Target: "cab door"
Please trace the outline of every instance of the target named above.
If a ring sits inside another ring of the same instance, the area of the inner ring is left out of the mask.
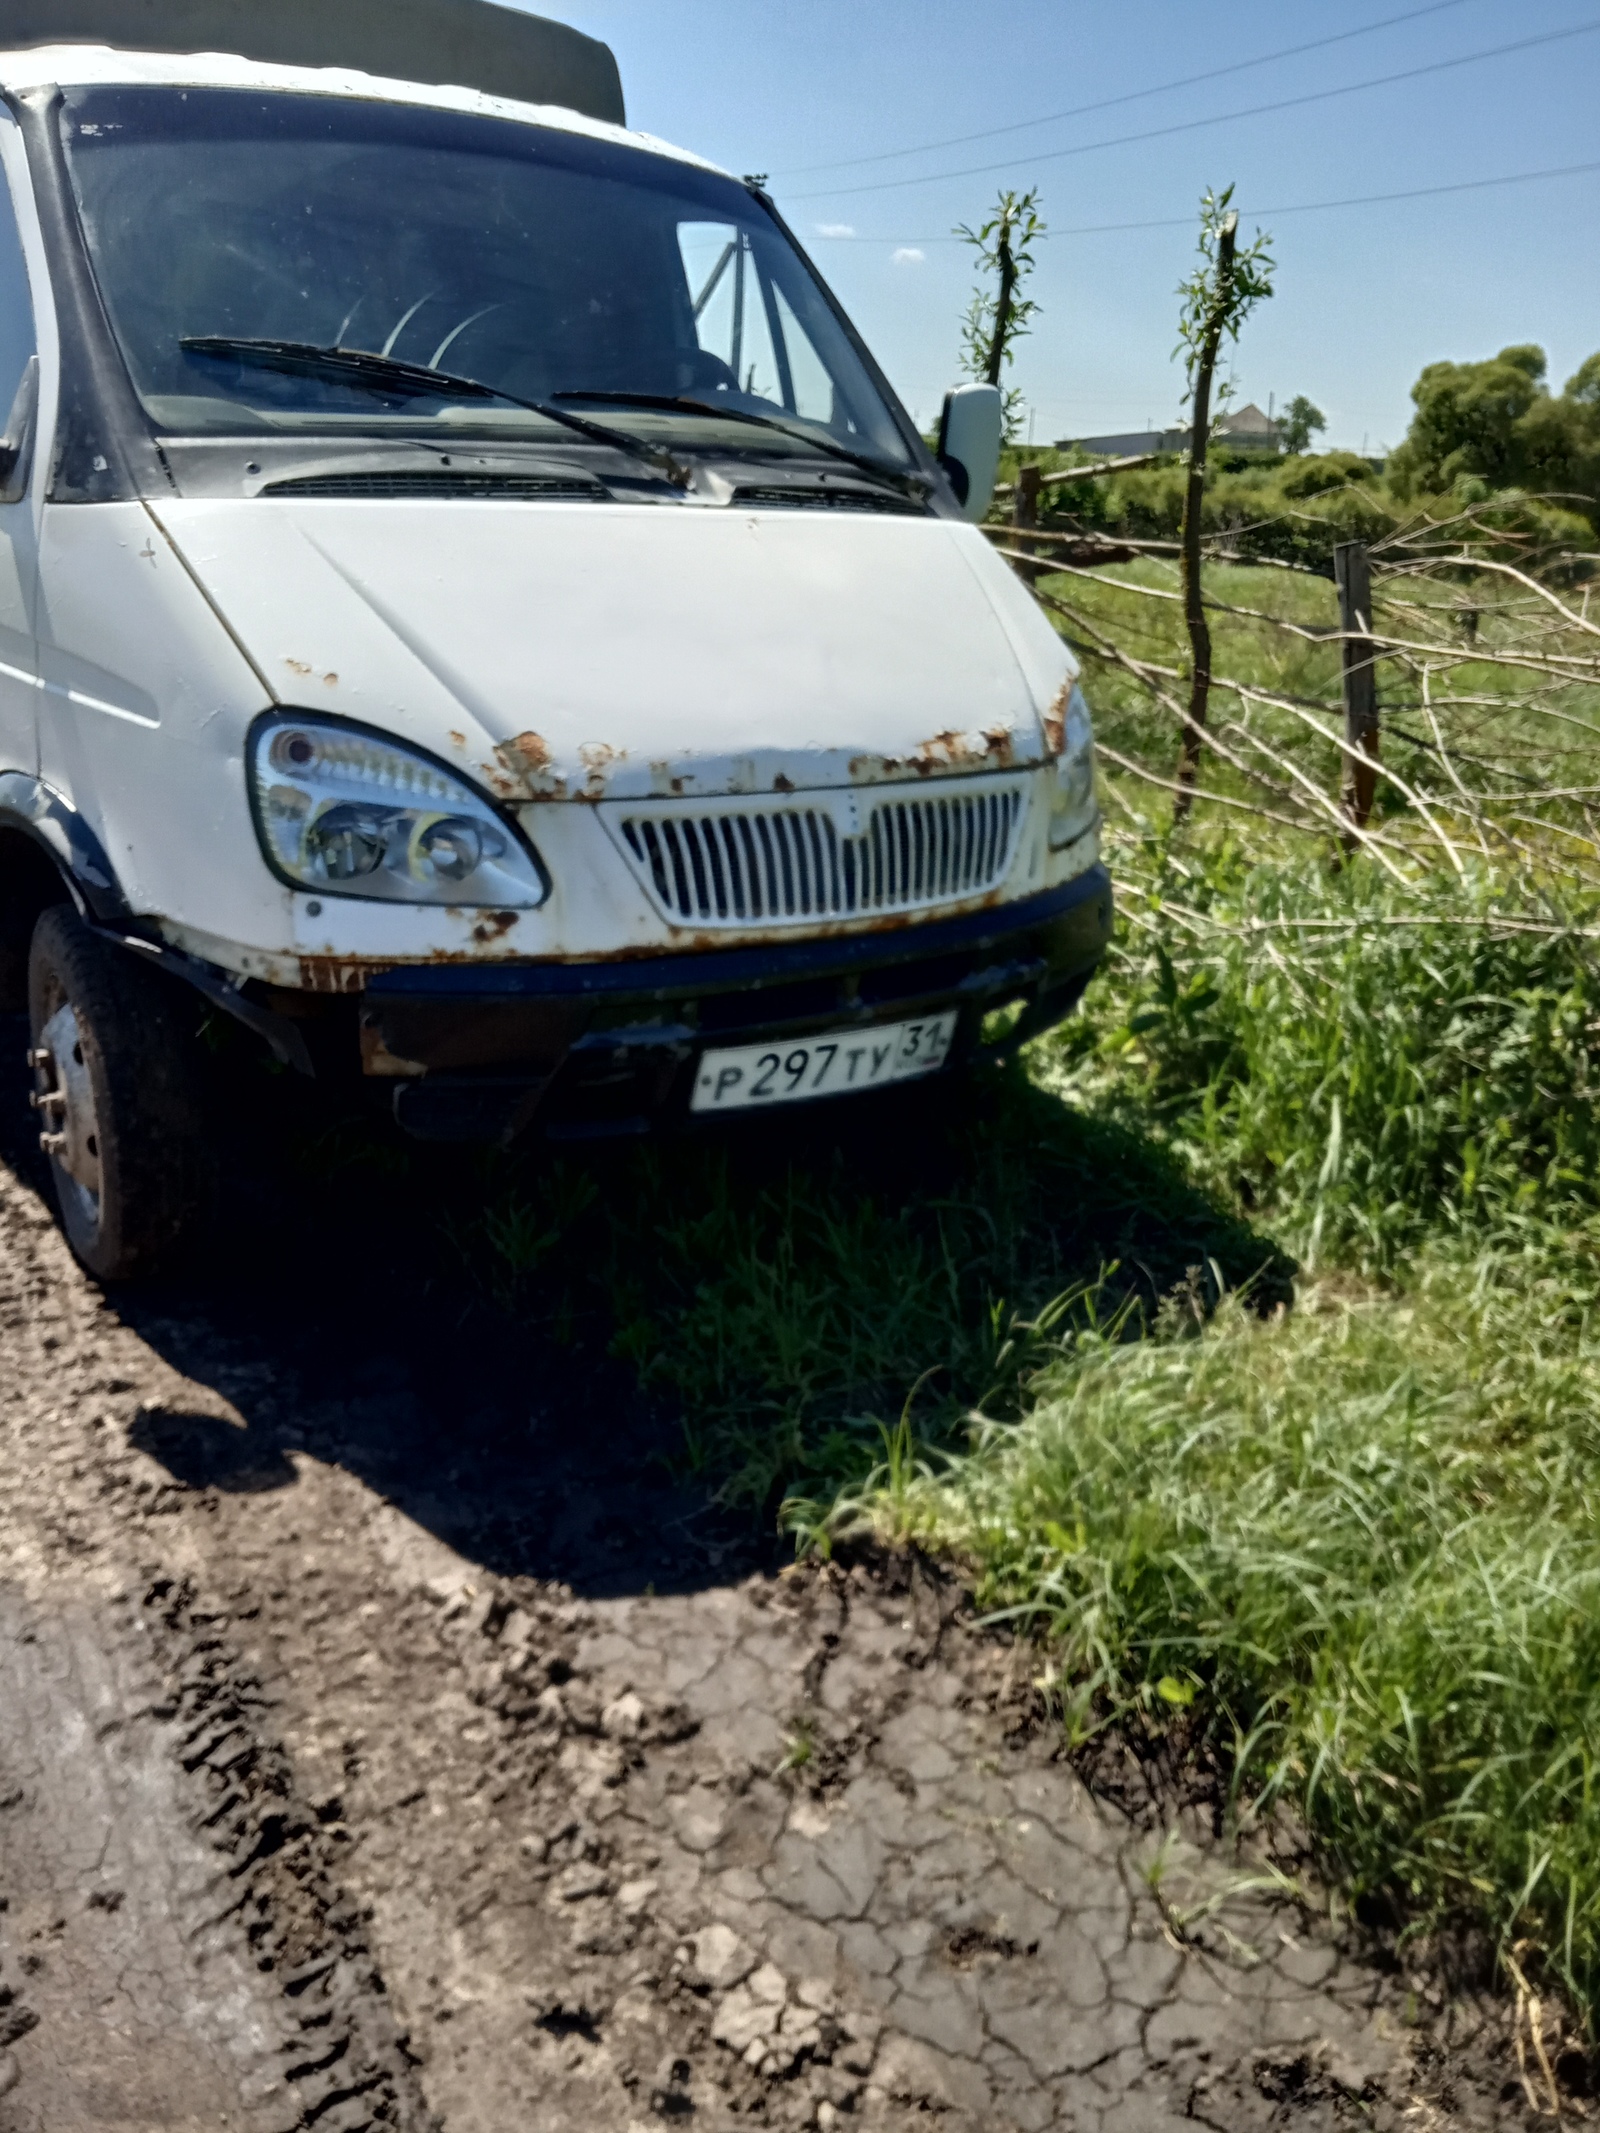
[[[32,459],[28,483],[20,500],[0,503],[0,772],[36,773],[38,762],[36,607],[38,535],[37,499],[42,496],[42,392],[35,401]],[[39,353],[35,278],[42,282],[42,256],[32,213],[23,145],[14,120],[0,113],[0,432],[7,428],[26,372]]]

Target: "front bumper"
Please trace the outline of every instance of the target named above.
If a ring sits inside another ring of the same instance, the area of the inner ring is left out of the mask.
[[[1013,1001],[1025,1003],[1014,1041],[1049,1027],[1075,1005],[1111,938],[1112,894],[1109,876],[1098,864],[1062,887],[980,912],[868,933],[697,953],[592,962],[410,965],[372,978],[360,1005],[361,1043],[368,1072],[394,1075],[394,1112],[404,1129],[429,1140],[506,1139],[529,1128],[558,1139],[645,1132],[658,1125],[687,1125],[696,1060],[706,1046],[774,1042],[954,1009],[960,1013],[953,1062],[977,1051],[986,1014]]]

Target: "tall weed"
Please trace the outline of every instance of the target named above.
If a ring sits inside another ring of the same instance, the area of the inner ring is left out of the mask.
[[[1126,1123],[1144,1122],[1213,1190],[1274,1213],[1298,1252],[1392,1274],[1423,1240],[1468,1240],[1560,1219],[1593,1205],[1600,1168],[1596,1049],[1600,1002],[1592,929],[1596,913],[1513,894],[1486,869],[1458,878],[1443,870],[1403,891],[1368,867],[1308,862],[1264,864],[1227,845],[1178,874],[1156,854],[1133,889],[1131,918],[1100,1000],[1092,1060],[1076,1030],[1042,1048],[1040,1073]]]

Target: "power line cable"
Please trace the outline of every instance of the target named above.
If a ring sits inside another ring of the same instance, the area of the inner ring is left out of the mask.
[[[1033,163],[1051,162],[1107,148],[1130,145],[1338,98],[1585,35],[1600,30],[1600,18],[1585,23],[1353,83],[1202,118],[1176,122],[1130,134],[1033,154],[1027,159]],[[864,193],[897,189],[1015,169],[1016,157],[1003,162],[787,196],[792,200],[833,199]]]
[[[958,146],[1055,123],[1200,84],[1345,42],[1465,4],[1465,0],[1429,0],[1429,4],[1373,23],[1182,78],[1098,100],[1041,117],[889,151],[794,168],[778,176],[798,177],[828,170],[861,167]]]
[[[1600,160],[1567,166],[1331,200],[1240,208],[1241,217],[1277,216],[1391,203],[1600,172]],[[1191,215],[1105,224],[1058,227],[1043,233],[1046,238],[1130,232],[1194,226],[1195,216]],[[885,244],[905,247],[968,241],[951,233],[943,233],[933,238],[855,237],[836,241],[864,244]]]

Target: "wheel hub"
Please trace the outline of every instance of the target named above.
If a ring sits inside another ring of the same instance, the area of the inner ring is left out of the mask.
[[[100,1144],[94,1093],[76,1012],[70,1003],[63,1003],[45,1023],[31,1057],[37,1083],[32,1103],[46,1121],[40,1136],[41,1148],[87,1200],[97,1204],[101,1188]]]

